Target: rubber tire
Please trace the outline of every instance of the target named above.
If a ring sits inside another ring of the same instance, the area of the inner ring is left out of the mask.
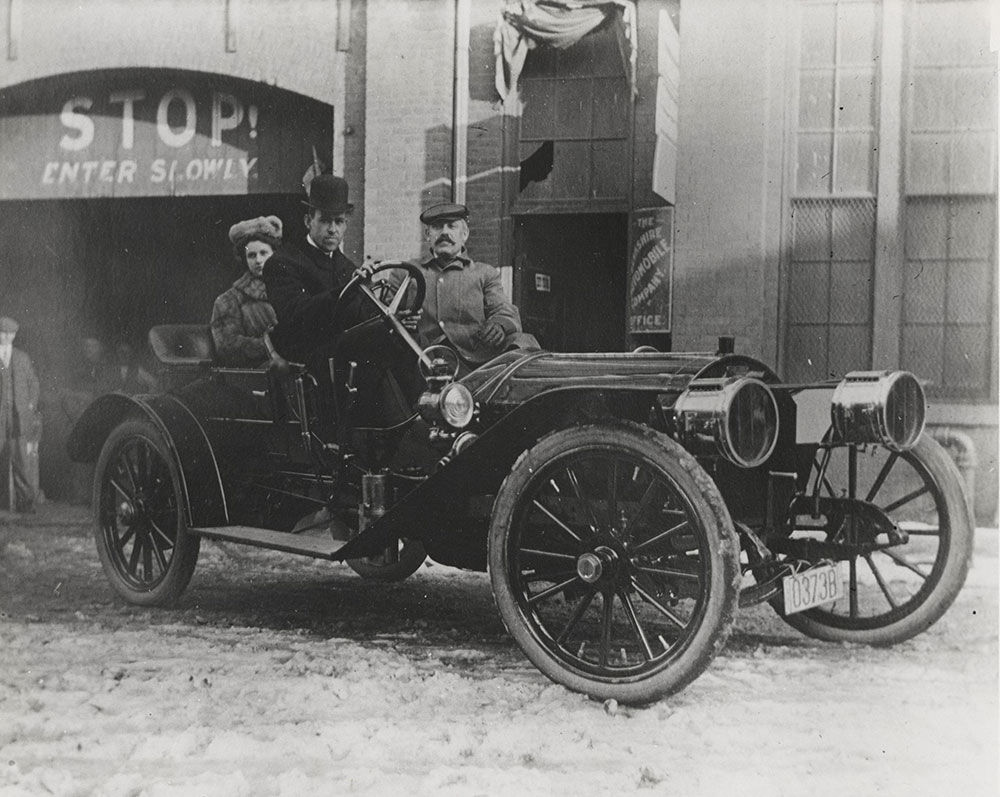
[[[414,539],[403,539],[398,561],[389,565],[377,564],[367,557],[346,560],[348,565],[360,576],[367,580],[382,582],[396,582],[403,581],[418,570],[424,562],[427,555],[422,542]]]
[[[948,533],[946,559],[941,573],[929,594],[897,621],[885,626],[870,629],[846,628],[829,624],[827,614],[818,609],[785,616],[780,595],[770,603],[789,625],[807,636],[824,641],[859,643],[877,646],[888,646],[908,640],[925,631],[943,615],[953,603],[964,584],[971,561],[974,544],[974,525],[970,506],[963,489],[961,477],[953,461],[937,441],[925,434],[904,457],[921,465],[943,498],[943,508],[947,516],[943,518],[939,508],[939,527],[944,528],[947,521]]]
[[[189,583],[196,565],[200,549],[200,537],[189,533],[180,469],[171,450],[154,424],[146,419],[129,419],[115,427],[103,445],[96,467],[92,502],[95,525],[94,533],[98,552],[104,572],[115,591],[130,603],[143,606],[170,606],[176,604]],[[138,438],[146,442],[164,465],[169,476],[171,496],[177,509],[174,527],[174,544],[166,567],[162,575],[147,587],[138,588],[124,577],[120,569],[123,563],[118,561],[109,547],[111,543],[102,519],[103,501],[102,491],[106,473],[126,444]]]
[[[738,539],[723,498],[711,478],[690,454],[672,439],[647,427],[632,423],[611,422],[567,428],[550,434],[521,455],[501,487],[495,500],[489,533],[488,566],[496,604],[506,628],[532,663],[546,676],[569,689],[602,701],[613,699],[623,704],[644,705],[681,690],[700,675],[725,645],[738,613],[738,594],[741,577]],[[701,522],[711,563],[710,583],[701,622],[674,662],[643,679],[624,682],[596,680],[567,667],[534,638],[519,605],[505,565],[507,542],[521,495],[537,473],[556,457],[589,448],[626,452],[659,469],[685,497]]]

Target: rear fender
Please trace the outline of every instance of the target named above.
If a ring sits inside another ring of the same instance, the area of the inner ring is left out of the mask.
[[[70,457],[75,462],[96,462],[106,440],[116,426],[125,419],[146,418],[157,428],[178,463],[188,522],[192,526],[228,525],[229,521],[224,488],[215,455],[200,423],[182,402],[170,394],[140,397],[131,397],[118,393],[101,396],[90,405],[73,428],[66,446]]]

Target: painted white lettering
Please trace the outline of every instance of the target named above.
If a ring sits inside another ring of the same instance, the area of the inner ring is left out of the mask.
[[[76,113],[77,109],[89,110],[93,103],[91,98],[84,96],[79,96],[68,100],[64,105],[59,118],[63,125],[78,131],[78,136],[71,136],[68,132],[60,140],[60,148],[70,151],[78,151],[84,149],[92,143],[95,135],[95,128],[93,120],[87,115]]]
[[[166,163],[165,159],[160,158],[154,160],[151,165],[151,169],[150,182],[155,183],[160,183],[164,181],[166,177]]]
[[[42,177],[42,184],[55,184],[56,174],[59,167],[59,162],[55,161],[49,161],[45,166]]]
[[[122,160],[119,164],[117,175],[116,182],[120,184],[124,182],[133,183],[138,163],[134,160]]]
[[[141,89],[132,89],[112,93],[109,98],[111,104],[122,103],[123,107],[122,114],[122,137],[121,144],[122,148],[128,150],[133,148],[134,142],[134,103],[145,98],[145,91]]]
[[[244,111],[242,103],[235,97],[227,93],[213,92],[212,97],[212,112],[211,145],[216,147],[222,145],[222,131],[235,129],[243,121]]]
[[[75,182],[79,174],[80,162],[62,162],[59,175],[59,183],[62,184],[68,182]]]
[[[233,159],[226,159],[224,174],[223,172],[223,179],[229,180],[234,176],[232,171],[233,163]]]
[[[116,161],[105,160],[101,164],[98,179],[102,182],[113,182],[116,164]]]
[[[662,282],[663,277],[661,273],[655,272],[651,278],[649,283],[637,294],[632,299],[633,306],[637,306],[652,297]]]
[[[99,167],[99,161],[87,161],[82,164],[84,175],[84,182],[89,183],[94,173]]]
[[[637,252],[640,249],[655,238],[657,237],[659,230],[657,229],[650,229],[641,234],[636,241],[634,247]]]
[[[670,251],[665,241],[660,240],[647,254],[640,263],[637,270],[646,271],[664,257]]]
[[[646,277],[651,268],[658,265],[661,260],[669,253],[670,249],[667,243],[661,239],[657,239],[656,243],[638,263],[635,262],[636,253],[633,253],[633,271],[630,280],[631,291],[634,292],[637,285],[643,281]]]
[[[219,172],[223,167],[226,159],[220,158],[214,159],[204,159],[203,170],[205,180],[211,180],[215,179]]]
[[[157,132],[162,142],[168,146],[179,148],[189,143],[196,133],[196,111],[194,98],[189,91],[182,89],[172,89],[164,94],[159,104],[157,112]],[[184,125],[179,132],[170,127],[168,115],[170,106],[175,101],[183,102],[185,109],[185,120]]]
[[[248,159],[244,158],[239,159],[243,170],[243,175],[245,178],[249,177],[250,172],[255,166],[258,159],[257,157]]]
[[[196,180],[201,179],[203,172],[203,162],[199,159],[193,159],[187,163],[184,174],[187,180]]]

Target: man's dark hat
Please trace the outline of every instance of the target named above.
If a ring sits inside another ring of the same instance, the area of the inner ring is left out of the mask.
[[[315,177],[308,186],[308,200],[302,201],[306,206],[326,212],[337,214],[353,211],[353,205],[348,202],[348,183],[343,178],[328,174],[322,174]]]
[[[420,221],[424,224],[428,225],[469,218],[469,211],[467,207],[461,204],[449,203],[441,203],[432,206],[423,211],[420,215]]]

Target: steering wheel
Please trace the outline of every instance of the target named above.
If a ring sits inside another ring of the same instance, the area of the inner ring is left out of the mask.
[[[447,376],[450,382],[456,378],[460,369],[460,362],[458,354],[450,347],[443,345],[432,345],[425,350],[427,361],[422,359],[419,365],[421,375],[426,382],[430,383],[432,379]],[[427,360],[432,364],[428,368]]]
[[[416,265],[402,261],[383,261],[371,274],[372,278],[379,273],[394,270],[402,270],[407,272],[391,299],[385,301],[373,291],[369,281],[360,274],[355,274],[341,292],[334,310],[334,316],[338,312],[346,296],[355,290],[360,290],[375,306],[379,314],[415,353],[424,367],[431,367],[432,363],[419,344],[398,318],[398,314],[402,311],[412,312],[421,309],[426,293],[426,282],[422,273]],[[413,299],[403,306],[411,285],[415,285],[415,293]]]

